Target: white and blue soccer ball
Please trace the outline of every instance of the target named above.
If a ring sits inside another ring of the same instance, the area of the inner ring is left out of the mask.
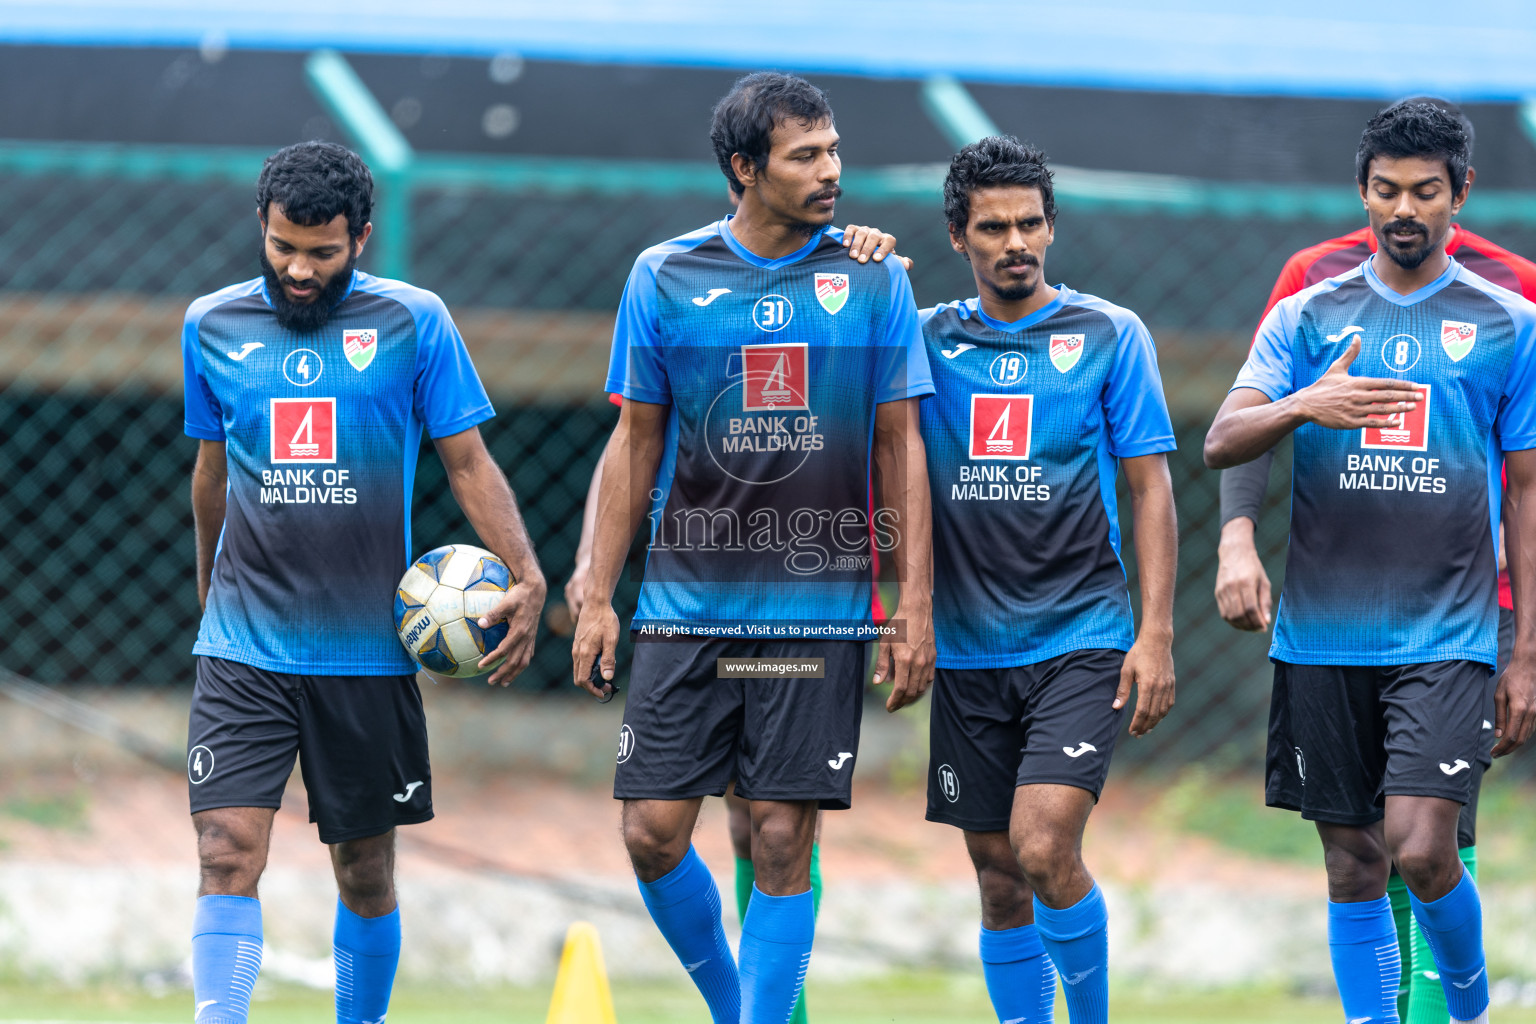
[[[398,585],[394,608],[395,625],[403,645],[418,663],[435,674],[458,678],[476,677],[492,670],[479,668],[477,662],[503,642],[509,629],[504,621],[482,630],[477,620],[497,605],[515,582],[507,565],[489,551],[462,543],[435,548],[414,561]]]

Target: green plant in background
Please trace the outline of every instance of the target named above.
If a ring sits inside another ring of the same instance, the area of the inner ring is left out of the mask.
[[[1259,858],[1313,864],[1320,862],[1321,847],[1313,825],[1296,815],[1264,806],[1261,785],[1252,777],[1235,779],[1216,776],[1205,765],[1194,765],[1175,775],[1152,810],[1152,818],[1179,830],[1206,836],[1229,848]]]
[[[84,790],[78,789],[67,793],[32,796],[10,796],[0,803],[0,812],[8,817],[28,822],[45,828],[75,831],[86,831],[88,800]],[[1,850],[5,844],[0,844]]]
[[[1531,813],[1533,795],[1530,784],[1513,775],[1508,766],[1500,762],[1485,777],[1478,808],[1478,874],[1480,883],[1529,883],[1531,879],[1530,865],[1532,853],[1536,850],[1536,816]],[[1529,775],[1529,768],[1516,768],[1519,775]],[[1522,752],[1514,757],[1523,759],[1529,756]]]

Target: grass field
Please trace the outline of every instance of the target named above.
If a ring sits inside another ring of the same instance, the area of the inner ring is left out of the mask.
[[[928,1024],[982,1024],[994,1020],[979,977],[924,974],[857,984],[813,986],[808,993],[812,1021],[841,1024],[913,1022]],[[1112,993],[1113,1018],[1119,1024],[1174,1024],[1180,1022],[1244,1021],[1253,1024],[1337,1024],[1338,1005],[1322,999],[1307,999],[1276,993],[1155,993],[1126,985]],[[98,1024],[171,1024],[187,1019],[191,993],[177,992],[158,997],[126,990],[46,991],[14,985],[0,985],[0,1022],[94,1022]],[[406,989],[397,991],[389,1016],[391,1024],[543,1024],[549,992],[535,989]],[[622,984],[614,992],[618,1024],[709,1024],[702,1002],[693,989],[674,985]],[[329,1024],[334,1018],[329,992],[264,985],[263,997],[253,1006],[252,1023]],[[1536,1024],[1536,1010],[1511,1008],[1498,1011],[1499,1024]],[[1065,1009],[1058,1003],[1056,1020],[1066,1023]]]
[[[1262,780],[1219,776],[1198,764],[1167,778],[1149,812],[1178,831],[1208,837],[1228,848],[1252,857],[1322,867],[1322,851],[1315,827],[1295,814],[1279,812],[1263,805]],[[1486,777],[1478,807],[1479,877],[1483,881],[1522,882],[1528,880],[1532,851],[1536,851],[1536,817],[1528,813],[1536,790],[1530,779],[1530,769],[1521,761],[1508,768],[1501,764]]]

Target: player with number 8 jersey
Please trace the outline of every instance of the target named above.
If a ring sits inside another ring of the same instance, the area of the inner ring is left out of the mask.
[[[1271,655],[1275,665],[1265,801],[1316,822],[1328,867],[1330,952],[1346,1018],[1395,1021],[1402,963],[1386,884],[1395,864],[1433,958],[1452,1021],[1487,1022],[1489,998],[1479,891],[1457,854],[1457,819],[1471,795],[1487,717],[1493,713],[1496,758],[1526,742],[1536,721],[1536,641],[1522,612],[1536,596],[1528,552],[1536,520],[1536,305],[1466,269],[1446,252],[1446,238],[1470,191],[1470,135],[1459,117],[1430,102],[1409,101],[1384,109],[1368,122],[1355,157],[1359,193],[1378,243],[1375,253],[1357,266],[1283,299],[1270,311],[1205,441],[1206,464],[1221,469],[1257,458],[1288,433],[1294,442],[1290,547]],[[1497,536],[1505,505],[1512,511],[1506,532],[1518,625],[1510,665],[1495,686],[1497,619]],[[1501,501],[1500,456],[1508,463],[1509,494]]]
[[[190,716],[188,775],[202,874],[193,943],[194,989],[198,1024],[243,1024],[260,960],[262,927],[257,892],[273,820],[298,753],[312,820],[331,851],[339,889],[335,937],[338,1022],[382,1020],[387,1009],[401,934],[393,887],[394,828],[433,817],[425,720],[413,664],[397,637],[393,615],[396,585],[409,562],[412,485],[423,428],[433,438],[461,507],[482,539],[513,571],[518,583],[487,619],[508,621],[508,638],[485,663],[505,659],[491,679],[505,683],[527,663],[545,586],[505,477],[490,459],[476,427],[494,414],[461,338],[437,295],[354,269],[371,231],[372,176],[358,156],[332,143],[303,143],[269,157],[257,186],[263,276],[196,300],[188,310],[182,334],[187,434],[200,442],[192,489],[198,553],[198,596],[206,606],[195,647],[198,663]]]

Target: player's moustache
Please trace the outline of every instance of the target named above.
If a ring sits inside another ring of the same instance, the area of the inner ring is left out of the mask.
[[[1039,262],[1037,258],[1029,254],[1022,254],[1017,256],[1005,257],[997,262],[996,267],[999,270],[1020,266],[1029,267],[1039,267]]]
[[[807,198],[804,205],[810,206],[817,202],[830,199],[834,200],[838,198],[842,195],[842,189],[838,186],[834,185],[817,192]]]
[[[1386,225],[1385,232],[1389,234],[1411,232],[1427,237],[1428,231],[1427,226],[1420,222],[1410,219],[1392,221]]]

